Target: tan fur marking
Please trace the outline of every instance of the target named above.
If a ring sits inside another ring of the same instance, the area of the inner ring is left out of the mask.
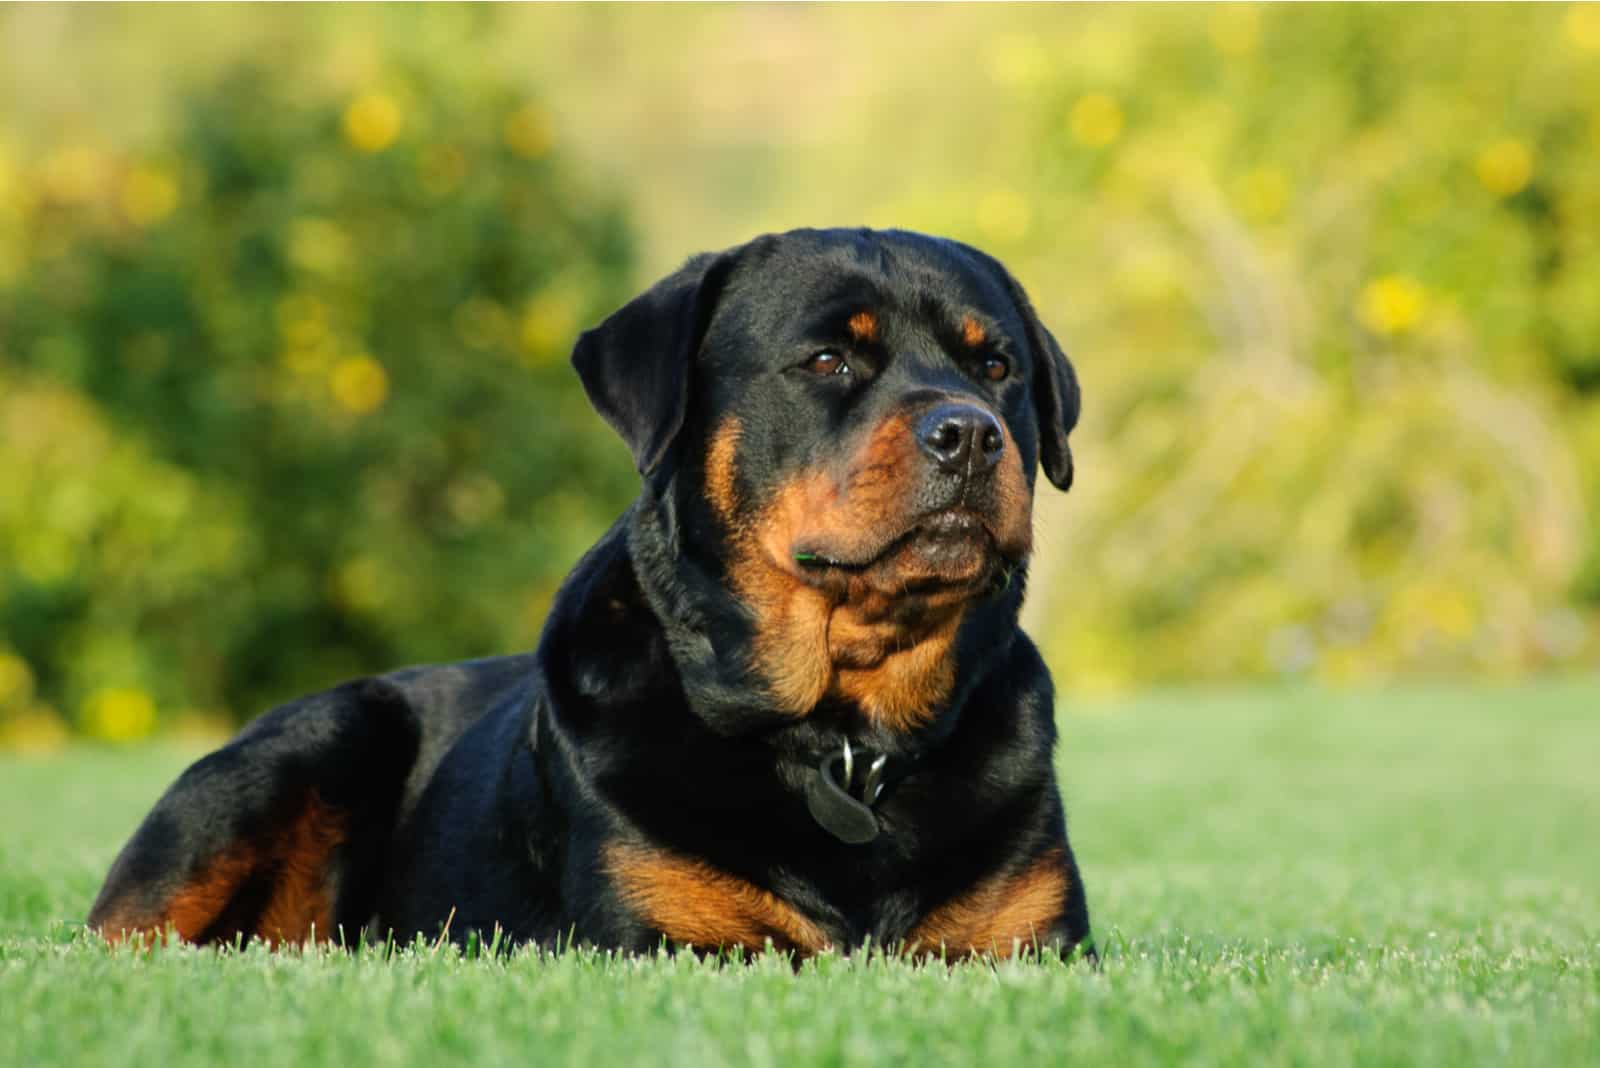
[[[735,525],[738,500],[735,479],[736,471],[735,462],[739,440],[742,433],[742,425],[738,419],[730,417],[720,424],[712,437],[707,453],[705,472],[707,497],[719,519],[730,529]]]
[[[973,889],[933,910],[923,918],[906,939],[908,952],[936,955],[942,949],[951,954],[987,954],[1008,958],[1020,947],[1036,945],[1039,937],[1061,917],[1069,887],[1061,850],[1052,849],[1019,873],[995,875],[981,882]]]
[[[963,317],[961,325],[962,339],[967,346],[975,348],[983,344],[987,337],[985,328],[975,317],[968,315]]]
[[[181,940],[193,942],[219,918],[249,877],[266,866],[276,867],[276,881],[253,934],[272,944],[303,941],[314,934],[319,943],[334,936],[327,862],[331,854],[345,839],[346,828],[344,814],[326,805],[313,791],[296,820],[276,830],[262,842],[241,842],[212,859],[199,873],[175,893],[155,915],[140,915],[131,910],[112,908],[110,916],[92,921],[106,939],[115,942],[126,936],[140,936],[146,941],[163,935],[169,924]]]
[[[856,313],[848,321],[848,328],[853,338],[863,342],[877,342],[879,335],[879,329],[877,317],[873,312],[864,310]]]
[[[163,927],[170,923],[181,940],[193,942],[208,928],[232,899],[243,882],[263,861],[255,849],[246,844],[237,846],[218,856],[202,870],[198,877],[188,883],[166,903],[164,914],[154,920],[133,924],[138,928]]]
[[[1032,523],[1032,492],[1022,465],[1021,455],[1009,432],[1005,430],[1005,449],[994,475],[998,506],[997,510],[1005,526],[995,532],[998,539],[1015,547],[1025,554],[1031,551],[1033,534]]]
[[[302,941],[313,935],[321,942],[333,936],[328,864],[332,853],[346,838],[345,816],[324,804],[313,791],[300,819],[281,837],[278,858],[280,870],[277,888],[260,921],[258,931],[266,940]]]
[[[927,722],[934,708],[949,694],[955,680],[955,666],[952,648],[963,613],[958,610],[947,614],[945,621],[930,634],[905,649],[887,653],[876,667],[864,670],[839,669],[833,689],[840,695],[855,702],[869,719],[898,731],[910,730]]]
[[[673,943],[700,947],[737,946],[760,951],[770,939],[776,949],[809,955],[827,948],[830,940],[814,922],[770,892],[700,861],[648,847],[612,843],[603,848],[603,864],[618,886],[623,900]]]
[[[753,653],[780,709],[800,716],[810,711],[825,694],[832,672],[827,640],[828,622],[831,606],[826,596],[783,571],[755,557],[745,557],[735,575],[736,583],[757,624]]]

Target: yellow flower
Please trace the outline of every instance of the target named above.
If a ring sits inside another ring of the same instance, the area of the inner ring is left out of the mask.
[[[102,186],[105,168],[105,159],[95,148],[85,145],[77,145],[58,150],[46,159],[42,171],[43,184],[48,196],[57,201],[69,203],[80,203],[91,199]]]
[[[1345,686],[1358,684],[1381,676],[1382,670],[1376,660],[1360,648],[1342,646],[1324,650],[1321,654],[1314,670],[1315,674],[1320,681],[1333,686]]]
[[[336,351],[330,342],[318,341],[303,345],[289,345],[279,352],[279,363],[292,374],[301,378],[319,378],[326,373]]]
[[[333,399],[340,407],[353,414],[360,415],[368,414],[384,404],[389,390],[389,378],[383,366],[369,356],[357,355],[340,360],[332,369],[329,376],[329,386]]]
[[[135,740],[145,737],[153,731],[156,720],[156,707],[150,695],[136,688],[112,687],[96,691],[87,701],[85,707],[85,725],[91,735],[105,740],[118,742]]]
[[[1579,48],[1586,51],[1600,51],[1600,5],[1589,3],[1575,3],[1569,9],[1565,22],[1568,38]]]
[[[388,148],[397,138],[401,124],[401,113],[394,99],[380,92],[370,91],[359,96],[348,105],[343,117],[343,127],[346,139],[352,146],[364,152],[375,153]]]
[[[130,221],[141,227],[149,226],[169,216],[177,207],[179,200],[179,190],[177,182],[171,173],[163,168],[141,165],[132,169],[125,178],[121,192],[120,201],[123,212]]]
[[[24,704],[31,698],[34,685],[33,674],[27,662],[15,654],[4,650],[0,650],[0,709]]]
[[[326,313],[322,302],[314,295],[295,293],[278,300],[276,308],[276,316],[280,333],[285,342],[293,346],[308,346],[317,344],[327,336]]]
[[[1431,638],[1442,638],[1450,642],[1461,643],[1472,637],[1478,625],[1479,615],[1475,601],[1465,589],[1451,583],[1425,579],[1405,583],[1395,591],[1385,609],[1386,628],[1401,645],[1415,645]]]
[[[528,305],[522,319],[520,332],[522,343],[529,356],[537,361],[551,358],[559,354],[571,337],[576,325],[576,320],[569,297],[561,292],[547,291],[535,297]]]
[[[1476,624],[1476,612],[1472,601],[1462,590],[1452,587],[1441,587],[1433,591],[1424,606],[1424,612],[1432,624],[1450,638],[1461,640],[1471,636]]]
[[[179,713],[169,721],[168,732],[195,745],[207,748],[216,748],[228,740],[235,730],[225,710],[219,709],[189,709]]]
[[[55,751],[63,747],[68,741],[68,733],[59,716],[47,706],[35,705],[20,715],[0,722],[0,751],[30,754],[41,754]]]
[[[374,611],[380,609],[385,602],[393,584],[376,558],[369,555],[360,555],[345,561],[332,576],[331,591],[343,607],[359,611]]]
[[[1237,183],[1236,192],[1241,208],[1248,217],[1259,220],[1270,220],[1279,217],[1287,205],[1290,193],[1289,179],[1282,170],[1274,167],[1259,167],[1245,174]]]
[[[1106,698],[1124,694],[1133,688],[1137,674],[1126,637],[1112,629],[1096,627],[1072,627],[1069,642],[1062,642],[1063,658],[1068,667],[1064,677],[1075,695],[1091,698]]]
[[[1477,176],[1482,185],[1497,196],[1506,197],[1516,194],[1526,187],[1532,175],[1533,167],[1533,156],[1529,148],[1521,142],[1513,139],[1506,139],[1489,146],[1478,157],[1476,163]]]
[[[998,243],[1014,242],[1026,236],[1032,224],[1032,212],[1028,201],[1016,190],[1003,186],[988,192],[979,200],[976,210],[976,222],[986,239]]]
[[[998,84],[1014,87],[1038,83],[1048,72],[1048,62],[1044,50],[1034,38],[1018,33],[998,37],[989,43],[984,56],[986,70],[990,78]]]
[[[1084,95],[1074,105],[1071,111],[1069,122],[1072,135],[1079,143],[1092,148],[1105,147],[1116,141],[1121,134],[1124,124],[1124,114],[1118,102],[1108,94],[1096,92]]]
[[[551,147],[553,138],[548,119],[543,110],[532,104],[527,104],[510,114],[504,122],[502,133],[506,145],[519,155],[527,159],[537,159],[547,154]]]
[[[1400,275],[1387,275],[1368,283],[1362,291],[1358,309],[1359,318],[1368,328],[1380,334],[1393,335],[1408,332],[1417,326],[1423,315],[1426,299],[1424,288],[1412,278]]]

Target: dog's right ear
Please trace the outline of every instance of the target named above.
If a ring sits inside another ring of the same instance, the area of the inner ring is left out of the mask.
[[[640,473],[647,475],[661,464],[682,426],[688,402],[692,364],[734,259],[732,253],[700,254],[578,338],[571,359],[592,405],[628,444]]]

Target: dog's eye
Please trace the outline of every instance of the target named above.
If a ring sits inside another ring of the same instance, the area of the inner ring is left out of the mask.
[[[831,350],[825,350],[814,355],[803,365],[806,370],[819,375],[844,375],[852,373],[850,366],[840,354]]]
[[[981,366],[983,377],[994,382],[1002,381],[1008,376],[1010,369],[1008,361],[1001,357],[991,356],[984,359]]]

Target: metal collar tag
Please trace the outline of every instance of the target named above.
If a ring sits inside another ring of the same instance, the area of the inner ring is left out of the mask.
[[[854,777],[855,755],[847,741],[841,749],[824,757],[809,780],[806,791],[808,809],[817,823],[839,840],[848,844],[864,844],[875,839],[880,832],[880,824],[871,806],[883,791],[882,775],[888,758],[887,754],[880,754],[871,763],[864,777],[859,799],[851,793]]]

